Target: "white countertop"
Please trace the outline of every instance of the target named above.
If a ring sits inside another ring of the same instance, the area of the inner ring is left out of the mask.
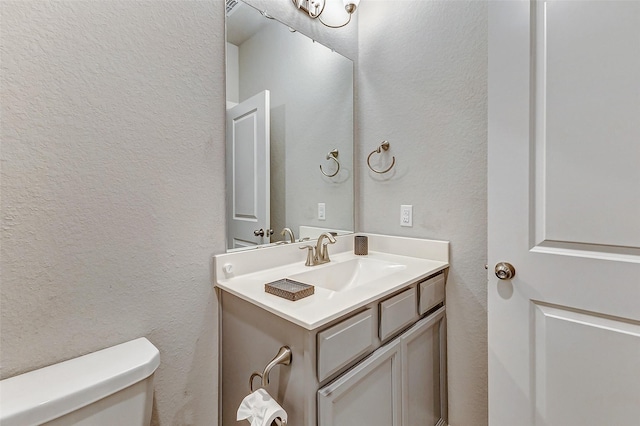
[[[412,282],[424,278],[448,267],[448,242],[376,235],[369,235],[369,254],[365,256],[356,256],[353,252],[353,235],[339,237],[335,253],[331,250],[335,245],[329,246],[331,263],[311,267],[303,266],[307,251],[298,249],[297,244],[223,254],[215,257],[216,286],[262,308],[309,330],[315,329],[345,314],[384,296],[392,293]],[[291,301],[265,292],[264,284],[311,270],[318,270],[342,262],[362,257],[395,263],[401,263],[407,267],[384,277],[370,281],[363,285],[342,291],[332,291],[315,285],[315,294],[296,301]],[[258,258],[262,267],[256,265]],[[371,248],[385,251],[371,251]],[[229,265],[233,266],[229,273]]]

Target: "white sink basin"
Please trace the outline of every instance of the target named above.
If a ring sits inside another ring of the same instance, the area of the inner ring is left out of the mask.
[[[343,291],[357,287],[405,269],[407,265],[374,259],[364,258],[359,258],[341,262],[331,262],[327,264],[313,267],[309,271],[289,276],[290,279],[334,291]]]

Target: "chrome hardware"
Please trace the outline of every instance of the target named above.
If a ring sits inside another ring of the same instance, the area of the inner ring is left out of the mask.
[[[269,375],[272,369],[277,365],[290,365],[292,360],[292,352],[289,346],[282,346],[279,350],[277,354],[267,365],[264,369],[262,374],[256,371],[251,374],[249,381],[249,387],[251,392],[255,391],[254,390],[253,385],[253,381],[255,377],[261,377],[261,387],[266,387],[269,383]]]
[[[336,241],[335,237],[330,233],[326,232],[321,234],[318,239],[316,245],[316,265],[330,262],[327,246],[329,243],[333,245]],[[328,243],[322,243],[325,238],[328,240]]]
[[[271,370],[277,365],[290,365],[292,358],[292,353],[291,349],[287,346],[282,346],[279,350],[277,354],[272,361],[268,363],[263,372],[261,377],[262,379],[262,388],[266,387],[269,383],[269,375]]]
[[[388,172],[394,167],[395,163],[395,156],[392,157],[392,161],[390,166],[387,169],[380,171],[373,168],[370,163],[370,159],[373,154],[376,153],[380,154],[382,151],[386,151],[389,149],[390,145],[388,141],[383,141],[379,147],[378,147],[368,155],[367,160],[367,164],[370,169],[374,172],[379,174],[383,174]]]
[[[299,9],[306,13],[310,18],[319,20],[326,27],[335,29],[344,27],[351,22],[351,18],[357,7],[358,1],[354,0],[345,1],[345,10],[348,14],[348,18],[345,23],[334,25],[326,22],[322,19],[321,15],[325,7],[325,0],[292,0],[294,5]]]
[[[325,6],[325,0],[293,0],[294,5],[299,9],[300,9],[307,13],[310,18],[318,18],[323,11]]]
[[[284,236],[286,235],[284,234],[288,234],[289,236],[290,243],[294,243],[295,241],[294,233],[293,232],[290,228],[286,227],[281,231],[281,235]],[[287,242],[286,240],[285,243]]]
[[[253,379],[256,377],[260,377],[262,380],[262,374],[256,371],[254,371],[251,375],[249,381],[249,387],[251,392],[254,392],[253,383]]]
[[[327,177],[333,177],[337,175],[339,173],[340,169],[340,163],[337,158],[338,158],[339,153],[338,149],[334,149],[327,154],[326,159],[329,160],[333,160],[336,164],[337,168],[335,172],[333,174],[329,174],[325,173],[322,167],[322,165],[320,165],[320,169],[322,174]]]
[[[305,266],[313,266],[317,263],[315,263],[315,258],[314,247],[310,245],[305,245],[298,248],[301,249],[307,249],[307,258],[305,264]]]
[[[258,230],[254,230],[254,236],[258,236],[263,237],[266,235],[268,237],[272,235],[273,235],[274,232],[273,229],[267,229],[266,231],[262,228]]]
[[[304,266],[314,266],[330,262],[330,260],[327,246],[330,244],[334,244],[336,241],[335,237],[329,232],[325,232],[319,236],[315,247],[308,245],[302,246],[298,248],[303,249],[307,249],[307,258]],[[329,241],[324,242],[325,237]]]
[[[516,272],[515,268],[510,263],[506,262],[498,262],[495,267],[495,274],[499,279],[503,280],[507,280],[512,278],[515,276]]]

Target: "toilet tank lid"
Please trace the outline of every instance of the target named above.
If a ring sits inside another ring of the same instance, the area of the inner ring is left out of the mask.
[[[54,419],[83,407],[128,387],[149,377],[159,366],[160,359],[158,349],[145,338],[139,338],[134,340],[79,357],[0,381],[0,424],[4,426],[34,424],[40,424]]]

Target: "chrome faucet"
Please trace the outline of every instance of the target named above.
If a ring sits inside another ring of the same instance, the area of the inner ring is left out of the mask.
[[[295,241],[294,233],[293,232],[290,228],[286,227],[281,231],[281,235],[284,236],[287,234],[289,235],[289,241],[290,243],[294,243]]]
[[[335,237],[331,233],[325,232],[319,236],[316,246],[316,255],[318,259],[317,264],[327,263],[331,261],[330,260],[327,247],[329,243],[333,245],[336,241]],[[328,242],[323,244],[323,240],[327,237]]]
[[[334,236],[327,232],[325,232],[319,236],[315,247],[308,245],[300,247],[300,249],[308,249],[307,258],[304,266],[314,266],[330,262],[330,260],[327,246],[329,244],[333,244],[337,241]],[[323,242],[325,238],[329,241],[327,242]]]

